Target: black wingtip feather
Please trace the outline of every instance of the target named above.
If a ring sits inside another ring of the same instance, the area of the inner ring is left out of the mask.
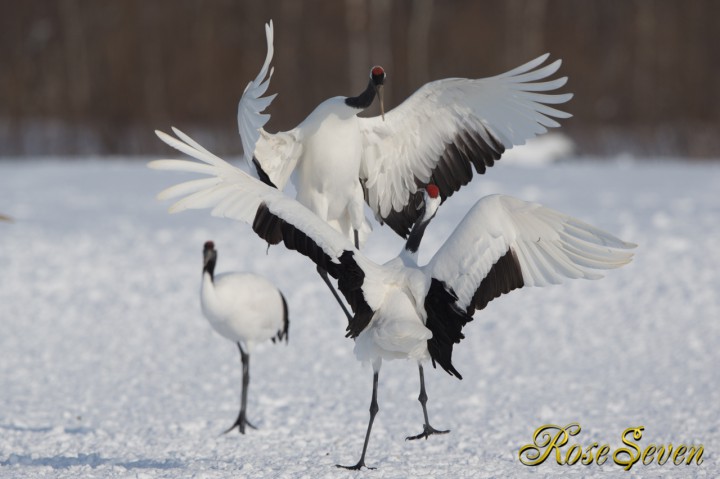
[[[252,225],[253,231],[270,244],[275,245],[279,243],[282,239],[281,220],[276,215],[272,214],[266,204],[262,202],[257,211]]]
[[[477,131],[466,130],[459,133],[448,143],[431,173],[430,180],[439,187],[441,197],[443,201],[472,180],[473,174],[470,163],[478,174],[484,174],[487,168],[492,167],[501,157],[505,150],[505,146],[486,129],[483,136]],[[415,207],[418,196],[422,197],[422,191],[417,191],[408,198],[408,202],[401,211],[391,210],[386,216],[378,219],[392,228],[399,236],[406,238],[412,226],[419,216],[419,210]],[[428,183],[415,178],[416,188],[424,188]],[[365,194],[367,202],[367,192]]]
[[[348,338],[356,338],[368,325],[373,317],[374,313],[366,301],[362,289],[364,282],[365,274],[355,260],[353,252],[345,250],[340,257],[340,264],[343,269],[343,273],[338,280],[338,288],[343,294],[354,312],[354,317],[350,320],[346,329]]]
[[[305,233],[286,221],[274,214],[265,203],[261,203],[256,212],[252,227],[255,232],[262,238],[271,244],[277,244],[282,240],[288,249],[295,250],[311,259],[316,264],[327,271],[332,277],[337,277],[338,273],[336,264],[332,262],[329,256],[310,238]]]
[[[291,250],[295,250],[308,257],[317,265],[338,280],[338,289],[342,292],[355,314],[347,329],[349,337],[356,337],[367,327],[374,313],[365,300],[362,288],[365,276],[364,272],[355,260],[353,251],[345,250],[338,259],[339,264],[332,261],[330,257],[309,236],[292,224],[284,220],[272,212],[265,203],[260,203],[253,222],[253,229],[260,237],[273,244],[283,241],[286,247]],[[287,307],[283,297],[283,307]]]
[[[513,290],[524,286],[524,282],[522,272],[519,261],[515,252],[510,248],[492,267],[477,289],[467,309],[468,314],[472,314],[476,310],[480,310],[486,307],[489,302],[496,298]]]
[[[464,337],[462,329],[466,323],[472,321],[472,316],[457,306],[458,296],[443,281],[433,278],[424,303],[427,316],[426,327],[433,333],[433,337],[427,341],[428,348],[434,368],[437,363],[449,374],[462,380],[462,376],[452,364],[452,355],[454,344],[459,343]]]
[[[282,293],[280,293],[283,309],[283,329],[279,330],[276,337],[279,342],[285,339],[286,344],[289,343],[289,320],[288,307],[286,299]],[[272,341],[274,342],[275,337]]]

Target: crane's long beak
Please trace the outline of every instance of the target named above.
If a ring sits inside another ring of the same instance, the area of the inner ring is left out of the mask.
[[[385,121],[384,108],[384,85],[380,84],[381,85],[376,85],[376,90],[379,100],[381,112],[381,114],[383,121]]]

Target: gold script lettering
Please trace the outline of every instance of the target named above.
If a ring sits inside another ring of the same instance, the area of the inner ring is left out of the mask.
[[[642,456],[642,461],[644,465],[648,465],[652,463],[654,459],[654,455],[655,453],[657,448],[656,448],[655,444],[650,444],[645,450]]]
[[[598,465],[602,465],[606,462],[608,458],[607,455],[609,454],[610,450],[610,449],[609,445],[605,444],[598,449],[598,452],[596,458],[596,462]]]
[[[702,455],[704,451],[704,448],[701,444],[696,450],[696,446],[690,446],[688,450],[688,456],[686,462],[687,465],[691,464],[693,457],[697,454],[696,460],[696,464],[699,465],[703,463]]]
[[[674,448],[672,443],[664,444],[651,443],[643,449],[637,442],[643,438],[644,426],[631,427],[624,430],[620,438],[624,446],[612,451],[609,445],[595,442],[585,448],[579,443],[570,443],[570,438],[581,433],[581,426],[577,423],[571,423],[564,427],[553,424],[541,426],[533,433],[533,443],[524,445],[519,452],[519,459],[523,465],[534,466],[542,464],[554,453],[556,464],[572,466],[579,463],[587,466],[594,462],[599,466],[605,464],[609,458],[616,464],[628,471],[639,462],[646,466],[656,462],[660,467],[670,461],[677,466],[683,464],[689,465],[695,462],[698,466],[703,463],[704,446],[679,444]]]
[[[687,449],[685,445],[680,444],[677,448],[673,456],[673,462],[676,466],[682,463],[684,458],[684,455]]]
[[[624,431],[622,435],[622,442],[626,445],[631,447],[636,451],[636,455],[628,448],[620,448],[615,451],[613,455],[613,460],[615,463],[624,467],[626,471],[630,470],[635,463],[641,458],[641,451],[640,447],[629,439],[628,436],[632,435],[632,438],[639,441],[642,437],[643,425],[635,428],[629,428]],[[621,457],[627,454],[627,458]]]
[[[560,448],[568,442],[569,437],[577,435],[581,430],[579,423],[572,423],[564,427],[556,425],[545,425],[537,429],[533,435],[533,444],[524,445],[519,452],[519,459],[524,465],[533,466],[541,464],[546,460],[554,449],[556,461],[560,465],[564,464]]]

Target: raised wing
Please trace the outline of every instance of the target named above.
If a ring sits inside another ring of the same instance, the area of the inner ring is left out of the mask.
[[[247,85],[239,102],[238,109],[238,128],[242,143],[244,160],[252,167],[256,168],[259,176],[263,181],[282,190],[286,184],[290,175],[293,170],[302,151],[297,130],[274,134],[267,133],[262,127],[270,120],[270,115],[262,113],[271,103],[277,94],[263,97],[268,88],[274,69],[270,67],[274,52],[273,42],[274,34],[272,19],[265,27],[267,44],[267,53],[265,61],[256,78]]]
[[[633,256],[628,250],[636,246],[584,222],[540,205],[501,195],[490,195],[478,201],[423,270],[430,276],[447,284],[458,297],[457,305],[471,314],[476,310],[483,309],[489,301],[514,289],[526,286],[542,286],[561,283],[565,278],[599,279],[603,276],[595,271],[620,267],[630,262]]]
[[[379,117],[359,119],[364,139],[364,152],[361,174],[367,201],[379,221],[385,222],[399,235],[406,237],[418,214],[416,206],[422,193],[417,190],[430,182],[438,185],[443,200],[469,182],[473,175],[471,165],[481,175],[508,149],[559,125],[553,118],[567,118],[571,115],[547,105],[566,103],[573,94],[549,94],[566,84],[567,77],[548,80],[561,66],[560,60],[541,67],[549,55],[545,54],[519,67],[497,76],[481,79],[450,78],[427,83],[396,108],[387,113],[384,121]]]
[[[278,190],[268,186],[208,151],[179,130],[172,128],[179,140],[162,132],[155,131],[159,138],[170,146],[200,161],[178,160],[173,159],[152,161],[148,165],[152,169],[179,171],[204,174],[207,178],[188,181],[163,190],[158,196],[160,200],[179,198],[170,208],[171,213],[192,209],[210,209],[213,216],[232,218],[252,225],[257,234],[273,245],[283,240],[288,248],[297,250],[334,275],[338,274],[333,265],[338,265],[343,251],[355,249],[349,240],[295,200],[287,197]]]
[[[269,106],[277,94],[270,95],[266,97],[261,97],[267,91],[274,69],[269,67],[274,53],[273,40],[274,32],[272,20],[265,25],[267,45],[267,52],[265,61],[260,71],[254,80],[248,83],[239,102],[238,109],[238,128],[243,148],[243,158],[251,166],[256,144],[260,136],[260,131],[270,118],[270,115],[261,113]]]

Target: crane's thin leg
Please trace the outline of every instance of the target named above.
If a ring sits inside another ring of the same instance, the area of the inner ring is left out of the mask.
[[[244,351],[240,343],[238,341],[237,345],[240,352],[243,372],[241,399],[241,408],[238,416],[234,424],[224,432],[226,434],[231,431],[236,427],[237,427],[240,433],[244,435],[246,426],[254,429],[258,429],[248,421],[246,417],[247,398],[249,382],[249,354]]]
[[[352,319],[352,315],[347,308],[339,295],[337,291],[330,281],[328,275],[327,271],[319,266],[317,266],[317,270],[323,280],[328,287],[343,311],[349,323]],[[354,239],[355,247],[359,250],[359,235],[358,230],[354,230]]]
[[[317,271],[320,275],[323,280],[330,290],[346,316],[350,323],[352,316],[343,302],[336,290],[333,286],[329,279],[327,271],[319,266],[317,266]]]
[[[410,436],[405,439],[408,440],[414,440],[422,438],[427,439],[429,435],[436,434],[445,434],[451,432],[448,430],[435,430],[429,423],[428,415],[426,405],[428,399],[425,388],[424,373],[422,365],[418,362],[420,381],[420,393],[418,399],[422,406],[425,423],[423,427],[423,432],[415,436]]]
[[[370,417],[367,429],[362,452],[359,462],[353,466],[336,465],[336,467],[354,470],[359,470],[363,467],[370,469],[374,469],[366,465],[364,461],[372,427],[375,416],[379,410],[377,399],[377,395],[379,371],[375,370],[373,378],[373,389],[372,398],[369,411],[370,411]]]

